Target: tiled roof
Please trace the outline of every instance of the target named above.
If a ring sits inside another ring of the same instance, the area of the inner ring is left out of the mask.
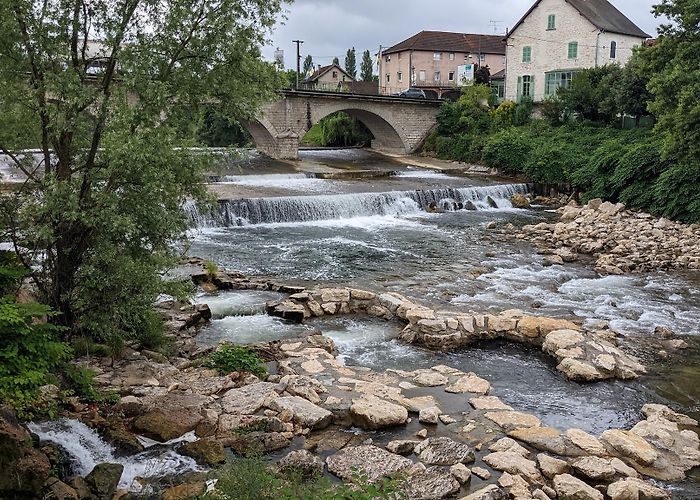
[[[505,79],[505,69],[503,69],[491,75],[490,74],[490,79],[493,80],[501,80]]]
[[[382,51],[383,55],[411,50],[424,51],[429,51],[475,53],[494,54],[504,55],[506,46],[502,36],[459,33],[434,31],[421,31],[421,32],[389,48]]]
[[[608,0],[564,0],[577,10],[578,12],[596,27],[602,31],[645,38],[651,38],[648,34],[643,31],[613,5]],[[517,22],[510,32],[511,35],[519,26],[541,2],[541,0],[537,0],[521,19]]]
[[[326,73],[332,69],[336,69],[344,74],[350,80],[354,81],[354,78],[342,68],[336,64],[333,64],[320,67],[308,78],[305,80],[308,82],[312,82],[317,80]]]
[[[347,81],[343,83],[349,90],[351,93],[365,95],[379,95],[379,82],[375,81]]]

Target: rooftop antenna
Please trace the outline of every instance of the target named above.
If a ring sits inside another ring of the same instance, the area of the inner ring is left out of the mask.
[[[494,33],[498,33],[499,31],[499,27],[498,25],[503,23],[503,21],[497,20],[490,20],[489,23],[493,28]]]

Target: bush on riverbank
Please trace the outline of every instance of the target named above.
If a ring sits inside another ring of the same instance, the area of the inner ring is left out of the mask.
[[[405,497],[400,490],[398,481],[389,479],[372,484],[360,478],[354,482],[354,487],[332,481],[330,478],[319,475],[305,477],[301,474],[277,472],[262,459],[258,458],[241,458],[219,471],[215,493],[204,496],[204,500],[278,500],[297,500],[301,499],[316,500],[342,500],[400,499]]]
[[[425,149],[444,159],[483,164],[509,175],[523,175],[530,181],[548,185],[568,184],[582,196],[583,201],[598,197],[615,202],[621,201],[630,207],[688,222],[700,221],[700,194],[696,189],[700,175],[700,163],[663,151],[667,140],[665,135],[654,130],[643,128],[624,130],[611,125],[606,121],[593,122],[589,121],[563,122],[562,101],[551,100],[548,120],[523,119],[530,109],[531,104],[506,102],[495,108],[490,108],[467,99],[461,99],[456,103],[445,103],[439,114],[437,132],[426,141]],[[553,120],[555,115],[562,119]]]

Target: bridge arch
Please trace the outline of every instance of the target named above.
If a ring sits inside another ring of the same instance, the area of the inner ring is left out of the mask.
[[[299,143],[312,126],[328,115],[342,111],[362,122],[373,135],[372,147],[380,151],[399,154],[408,154],[417,150],[435,126],[437,112],[441,101],[435,100],[395,98],[386,96],[372,96],[304,91],[282,91],[280,99],[264,106],[257,118],[248,121],[243,124],[250,132],[258,148],[264,153],[276,158],[294,159],[298,158]]]

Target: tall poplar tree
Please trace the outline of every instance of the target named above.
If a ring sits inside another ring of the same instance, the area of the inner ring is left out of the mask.
[[[364,50],[361,65],[361,80],[367,82],[373,80],[373,62],[369,50]]]
[[[346,55],[345,62],[345,68],[346,72],[356,79],[357,77],[356,56],[356,52],[354,47],[348,50]]]

